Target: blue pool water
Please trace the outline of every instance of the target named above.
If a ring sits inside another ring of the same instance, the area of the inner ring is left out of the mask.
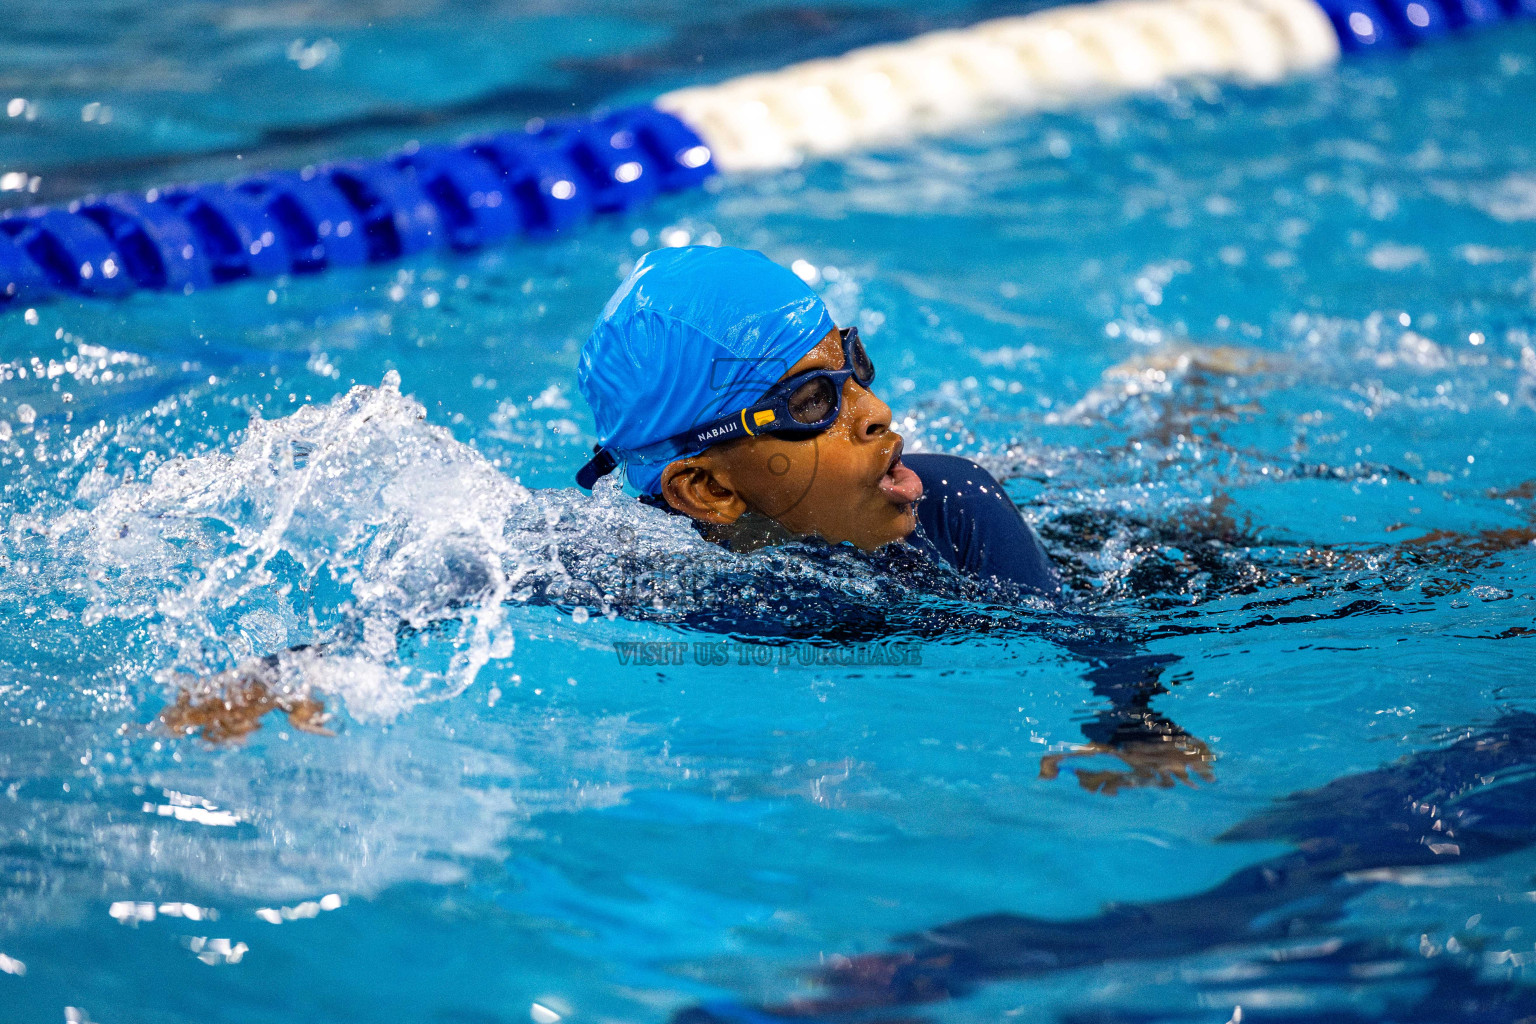
[[[982,913],[1087,918],[1108,904],[1189,897],[1292,847],[1278,840],[1214,841],[1286,795],[1426,751],[1536,704],[1536,147],[1536,27],[1517,25],[1259,91],[1204,83],[679,196],[557,241],[178,296],[7,310],[0,329],[0,1021],[623,1021],[661,1021],[693,1003],[777,1004],[818,994],[815,971],[839,957],[901,948],[895,937]],[[1059,559],[1077,613],[1110,619],[1166,665],[1151,708],[1211,750],[1210,781],[1094,792],[1078,782],[1114,760],[1066,760],[1058,779],[1041,779],[1041,757],[1072,750],[1107,706],[1054,613],[927,597],[849,557],[729,556],[611,491],[589,498],[569,486],[594,437],[572,379],[576,349],[606,296],[643,251],[687,240],[752,246],[811,275],[840,323],[860,326],[909,447],[967,454],[998,474]],[[41,200],[383,149],[732,74],[1017,8],[860,4],[825,13],[768,3],[695,6],[661,0],[628,8],[521,4],[11,6],[0,81],[19,113],[0,120],[0,172],[24,172]],[[1505,1019],[1416,1010],[1444,972],[1524,1000],[1536,951],[1535,851],[1525,843],[1496,858],[1381,874],[1314,933],[1152,957],[1121,947],[1109,963],[995,981],[954,1000],[887,1012],[936,1020],[1241,1019]],[[298,733],[275,714],[242,746],[172,738],[153,724],[183,679],[320,637],[334,645],[307,673],[333,713],[334,738]],[[705,625],[722,602],[792,622],[804,641],[835,635],[832,619],[881,620],[921,665],[839,666],[753,663],[748,638],[725,667],[626,664],[617,644],[720,639]],[[492,596],[454,604],[466,577]]]

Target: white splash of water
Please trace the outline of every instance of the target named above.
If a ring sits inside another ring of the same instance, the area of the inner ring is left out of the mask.
[[[754,615],[782,624],[800,611],[838,619],[829,602],[879,604],[904,585],[887,580],[852,552],[793,546],[737,556],[702,539],[685,520],[636,503],[611,477],[590,496],[573,489],[527,490],[442,427],[428,424],[423,406],[401,392],[392,372],[379,388],[356,387],[327,404],[307,406],[282,419],[254,419],[231,447],[166,460],[146,477],[103,489],[92,509],[70,513],[51,529],[56,565],[71,561],[88,581],[82,621],[93,627],[116,621],[128,634],[122,645],[165,686],[223,671],[248,660],[311,644],[320,650],[284,659],[282,687],[338,696],[355,719],[390,719],[424,701],[446,699],[465,691],[486,664],[514,652],[508,610],[531,601],[567,607],[577,625],[593,614],[676,620],[696,615]]]
[[[592,531],[611,530],[616,510],[612,495],[587,498],[574,491],[540,492],[538,499],[444,429],[427,423],[422,405],[402,394],[393,371],[379,388],[356,387],[327,405],[307,406],[282,419],[254,419],[234,447],[166,461],[146,479],[121,485],[75,522],[91,588],[83,620],[91,626],[109,618],[140,624],[150,647],[162,651],[162,682],[182,673],[203,674],[293,646],[321,642],[326,656],[296,660],[303,685],[342,697],[354,716],[388,718],[425,699],[442,699],[463,691],[490,660],[511,655],[514,641],[505,620],[508,601],[529,582],[565,576],[557,528],[578,518]],[[405,634],[430,627],[452,635],[447,664],[401,657]]]

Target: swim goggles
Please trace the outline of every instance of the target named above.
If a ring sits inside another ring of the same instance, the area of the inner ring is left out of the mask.
[[[757,403],[654,443],[624,451],[623,460],[644,463],[672,460],[739,437],[767,434],[788,438],[804,438],[827,430],[840,416],[844,384],[851,377],[866,389],[873,381],[876,372],[855,326],[840,330],[844,360],[841,369],[812,369],[773,384]],[[598,479],[614,470],[620,461],[619,454],[598,444],[593,458],[576,473],[578,486],[591,490]]]

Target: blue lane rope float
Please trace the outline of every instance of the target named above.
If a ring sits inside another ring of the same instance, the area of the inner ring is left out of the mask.
[[[58,295],[117,296],[138,289],[190,292],[224,282],[385,261],[434,248],[475,249],[515,235],[541,236],[569,229],[595,214],[619,212],[648,201],[659,193],[695,187],[714,171],[707,146],[677,118],[647,105],[584,120],[532,124],[528,130],[474,138],[455,146],[410,147],[379,160],[338,162],[294,172],[269,173],[224,184],[198,184],[89,198],[62,208],[41,208],[0,216],[0,301],[34,302]]]
[[[1396,49],[1515,18],[1536,17],[1536,0],[1098,0],[1002,19],[663,95],[653,102],[591,118],[532,123],[523,131],[487,135],[450,146],[409,147],[378,160],[330,163],[296,172],[267,173],[224,184],[197,184],[88,198],[60,208],[41,208],[0,215],[0,306],[63,296],[120,296],[138,289],[190,292],[231,281],[387,261],[434,248],[472,250],[516,236],[541,237],[572,229],[592,216],[630,210],[661,194],[696,187],[714,172],[768,171],[1009,113],[1055,108],[1199,75],[1260,84],[1329,66],[1342,55]]]
[[[1328,14],[1346,52],[1397,48],[1413,45],[1452,33],[1480,27],[1513,18],[1536,16],[1536,0],[1317,0]]]

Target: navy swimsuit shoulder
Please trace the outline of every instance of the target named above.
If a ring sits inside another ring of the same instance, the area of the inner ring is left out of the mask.
[[[920,477],[925,492],[917,504],[918,527],[907,542],[930,559],[945,562],[982,581],[998,583],[1026,594],[1054,600],[1060,596],[1060,581],[1042,544],[998,482],[982,467],[962,457],[939,454],[910,454],[902,461]]]

